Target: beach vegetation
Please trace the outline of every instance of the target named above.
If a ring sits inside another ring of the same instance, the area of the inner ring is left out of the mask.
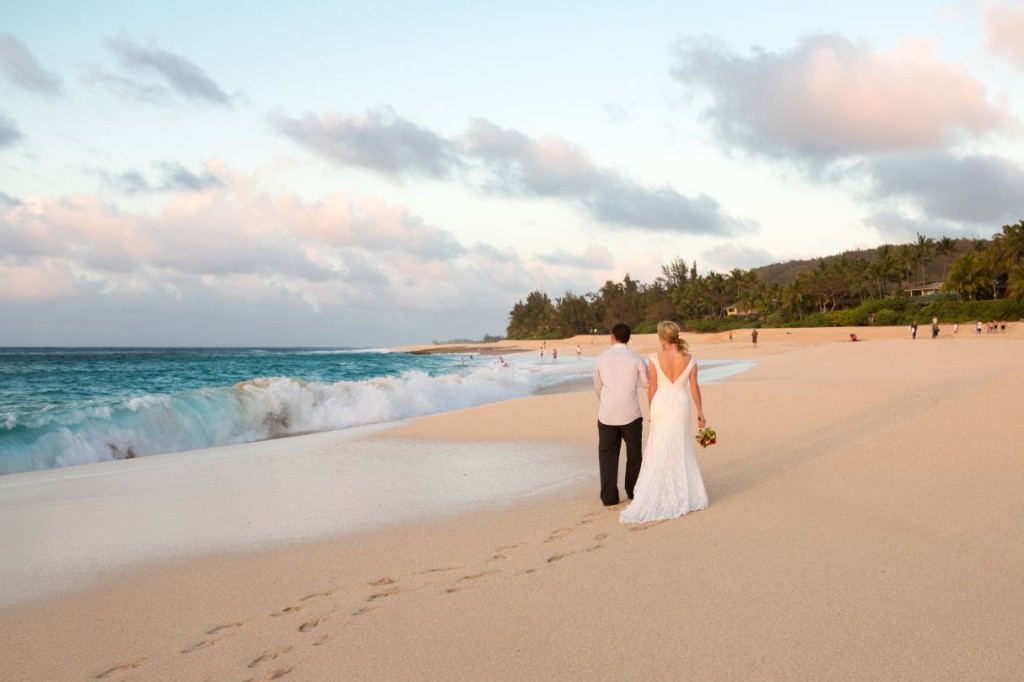
[[[673,320],[692,332],[718,332],[755,327],[786,327],[900,325],[936,317],[944,323],[1024,319],[1024,219],[1012,225],[1004,225],[990,240],[943,237],[936,239],[918,233],[914,241],[801,261],[792,261],[750,269],[735,268],[728,272],[700,273],[696,261],[689,262],[680,257],[672,259],[653,282],[645,283],[626,274],[620,282],[609,280],[597,291],[581,295],[569,291],[553,301],[543,292],[535,291],[513,306],[506,335],[511,339],[557,339],[582,334],[606,334],[616,322],[625,322],[637,333],[653,333],[659,320]]]

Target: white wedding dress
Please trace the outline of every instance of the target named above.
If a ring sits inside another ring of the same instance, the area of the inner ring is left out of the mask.
[[[674,518],[708,507],[708,498],[695,456],[695,441],[691,427],[691,401],[689,378],[697,362],[692,356],[686,368],[674,383],[665,375],[658,361],[658,357],[655,353],[648,359],[656,367],[658,387],[650,406],[650,431],[634,493],[634,500],[620,514],[620,523],[637,523]]]

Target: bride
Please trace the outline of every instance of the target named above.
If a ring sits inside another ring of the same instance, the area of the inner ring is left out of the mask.
[[[680,336],[680,328],[674,322],[664,321],[657,325],[658,338],[663,350],[649,357],[649,392],[651,426],[633,501],[620,514],[620,523],[636,523],[675,518],[708,506],[708,499],[696,459],[694,447],[695,440],[691,432],[691,397],[696,408],[698,426],[702,428],[707,424],[703,412],[695,359],[687,351],[687,344]]]

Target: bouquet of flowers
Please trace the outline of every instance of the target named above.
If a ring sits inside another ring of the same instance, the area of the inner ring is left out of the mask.
[[[716,443],[717,441],[717,433],[710,427],[706,427],[699,430],[695,438],[701,447],[705,448]]]

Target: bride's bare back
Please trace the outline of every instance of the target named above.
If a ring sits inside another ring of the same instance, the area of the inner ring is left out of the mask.
[[[686,369],[691,359],[691,355],[682,353],[674,347],[669,347],[658,353],[658,361],[662,371],[667,378],[674,384]]]

